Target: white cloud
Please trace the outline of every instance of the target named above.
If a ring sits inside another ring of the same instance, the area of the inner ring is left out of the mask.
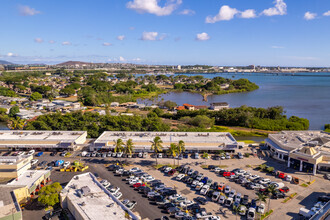
[[[65,41],[61,43],[63,44],[61,45],[71,45],[71,42],[67,41]]]
[[[225,5],[221,7],[218,14],[217,15],[213,17],[211,16],[207,16],[205,22],[208,23],[214,23],[219,21],[228,20],[226,21],[233,19],[235,15],[239,13],[239,11],[235,8],[231,8],[227,5]]]
[[[140,58],[135,58],[131,60],[137,62],[139,62],[143,60]]]
[[[247,19],[252,18],[258,17],[256,15],[256,13],[254,9],[248,9],[240,13],[240,17],[243,18]]]
[[[124,57],[120,56],[119,59],[120,63],[121,62],[127,61],[126,60]]]
[[[312,13],[308,11],[308,13],[307,11],[304,15],[304,19],[307,20],[312,20],[316,18],[317,14],[316,13]]]
[[[36,9],[30,7],[28,6],[20,5],[18,6],[19,14],[22,16],[32,16],[38,14],[42,13],[41,12],[36,10]]]
[[[330,10],[326,12],[322,15],[325,16],[330,16]]]
[[[37,43],[42,43],[43,41],[43,39],[41,38],[36,38],[33,40]]]
[[[210,36],[206,33],[204,32],[196,35],[196,40],[201,41],[205,41],[210,39]]]
[[[276,49],[282,49],[286,48],[282,46],[278,46],[274,45],[275,46],[271,46],[271,48]]]
[[[141,39],[141,40],[148,41],[153,41],[157,40],[158,32],[143,32]]]
[[[159,4],[158,6],[159,0],[135,0],[128,2],[126,5],[127,8],[134,10],[141,14],[146,13],[154,14],[158,16],[163,16],[170,15],[173,11],[177,9],[177,8],[182,2],[182,0],[166,0],[166,2],[164,6],[162,8]]]
[[[50,44],[54,44],[56,42],[54,40],[50,40],[48,41]]]
[[[158,39],[159,41],[160,39],[160,41],[165,39],[167,36],[167,34],[161,34]]]
[[[9,57],[13,57],[14,55],[14,54],[10,52],[6,55]]]
[[[275,0],[274,3],[275,3],[275,7],[269,8],[270,9],[265,9],[261,14],[268,16],[281,15],[285,15],[287,12],[287,6],[285,2],[283,1],[285,0]]]
[[[195,11],[189,9],[185,9],[183,10],[178,14],[185,15],[194,15],[195,13]]]
[[[120,35],[116,37],[118,38],[117,39],[121,41],[125,39],[125,35]]]
[[[105,42],[101,45],[106,46],[111,46],[113,44],[106,42]]]

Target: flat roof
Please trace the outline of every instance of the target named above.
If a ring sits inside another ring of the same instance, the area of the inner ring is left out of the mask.
[[[41,130],[43,131],[29,130],[3,130],[1,131],[0,132],[0,145],[2,145],[15,144],[13,145],[22,144],[28,145],[35,144],[56,144],[62,142],[73,142],[78,139],[78,138],[84,134],[87,134],[87,131],[47,131]]]
[[[102,143],[106,143],[110,144],[120,138],[124,141],[131,139],[135,145],[150,145],[152,140],[157,136],[159,136],[163,142],[163,146],[172,143],[176,143],[181,140],[185,142],[186,147],[193,146],[191,147],[206,146],[212,146],[216,147],[222,144],[229,145],[236,145],[238,144],[234,137],[228,132],[137,132],[115,131],[106,131],[101,134],[101,136],[95,140],[94,144]]]
[[[50,172],[50,170],[26,170],[26,171],[16,178],[7,184],[7,185],[16,186],[26,186],[30,189],[34,184],[34,183],[42,177]]]
[[[0,165],[12,165],[16,164],[15,165],[26,159],[32,159],[33,157],[32,155],[28,156],[30,155],[21,155],[17,156],[0,156]]]
[[[308,145],[309,144],[314,144],[317,151],[321,151],[330,153],[330,133],[329,133],[322,131],[314,131],[308,130],[306,131],[282,131],[276,134],[269,134],[268,138],[274,142],[277,145],[282,148],[290,151],[291,150],[298,149]]]
[[[6,216],[9,216],[16,213],[20,211],[20,208],[15,197],[15,195],[12,191],[21,187],[2,185],[0,185],[0,218],[2,218]]]
[[[70,204],[74,207],[76,213],[77,212],[86,219],[97,220],[104,219],[104,218],[117,220],[118,219],[125,219],[125,210],[120,206],[121,202],[119,200],[115,201],[110,195],[110,192],[101,185],[93,174],[89,172],[74,176],[71,180],[61,192],[61,196],[62,198],[66,196],[67,200],[70,200]],[[87,195],[83,195],[79,196],[77,192],[81,192],[81,189],[87,185],[89,189]],[[139,218],[133,215],[133,219],[137,219]]]

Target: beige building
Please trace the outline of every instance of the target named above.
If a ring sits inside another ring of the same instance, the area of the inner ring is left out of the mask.
[[[330,171],[330,134],[326,132],[322,131],[283,131],[276,134],[269,134],[268,138],[266,139],[265,143],[268,148],[272,153],[272,157],[278,160],[287,162],[287,166],[300,171],[312,173],[315,175],[318,170]]]
[[[21,187],[10,186],[4,185],[0,185],[0,220],[21,220],[22,218],[22,214],[20,206],[18,201],[16,197],[16,193],[15,192]]]
[[[33,158],[33,156],[23,155],[21,156],[0,156],[0,177],[5,178],[15,178],[19,176],[26,171],[31,167],[31,161]]]

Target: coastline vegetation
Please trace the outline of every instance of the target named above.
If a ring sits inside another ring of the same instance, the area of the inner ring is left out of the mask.
[[[330,132],[330,124],[326,124],[325,127],[325,132]]]

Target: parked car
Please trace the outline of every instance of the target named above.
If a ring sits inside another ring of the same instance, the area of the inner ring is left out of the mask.
[[[202,195],[206,195],[206,194],[208,191],[210,187],[209,185],[205,185],[201,188],[200,193]]]
[[[31,166],[33,166],[37,164],[38,163],[38,159],[34,159],[32,160],[31,161]]]
[[[36,157],[39,157],[43,155],[43,152],[38,152],[36,155]]]
[[[137,202],[135,201],[131,201],[127,203],[126,206],[127,208],[131,210],[136,206]]]
[[[229,185],[227,185],[224,190],[224,193],[228,194],[230,192],[231,188]]]
[[[247,204],[248,206],[249,200],[249,196],[248,195],[244,195],[242,200],[242,204],[246,206]]]
[[[32,155],[35,153],[35,150],[30,150],[27,155],[31,156]]]
[[[63,165],[63,167],[68,167],[70,165],[70,161],[66,161]]]
[[[184,176],[185,178],[185,175],[184,174],[180,174],[176,176],[176,180],[178,180],[179,181],[183,179]]]
[[[250,220],[254,220],[255,219],[255,215],[256,211],[255,208],[250,207],[248,210],[247,215],[247,219]]]
[[[240,152],[239,151],[237,155],[239,159],[243,159],[243,154]]]
[[[245,216],[246,214],[247,209],[246,206],[242,205],[240,206],[239,207],[239,213],[241,216]]]
[[[219,204],[224,204],[226,199],[226,197],[224,196],[220,196],[219,200],[218,201]]]
[[[257,212],[261,214],[264,214],[265,210],[265,203],[264,205],[263,203],[259,205],[257,209]]]
[[[217,202],[218,201],[220,196],[221,196],[220,192],[216,191],[213,193],[211,200],[212,198],[212,201]]]
[[[226,199],[224,204],[226,205],[224,206],[230,207],[231,206],[233,202],[233,198],[230,197]]]
[[[208,200],[206,198],[202,197],[198,196],[200,197],[196,197],[194,200],[202,205],[204,205],[208,203]]]

